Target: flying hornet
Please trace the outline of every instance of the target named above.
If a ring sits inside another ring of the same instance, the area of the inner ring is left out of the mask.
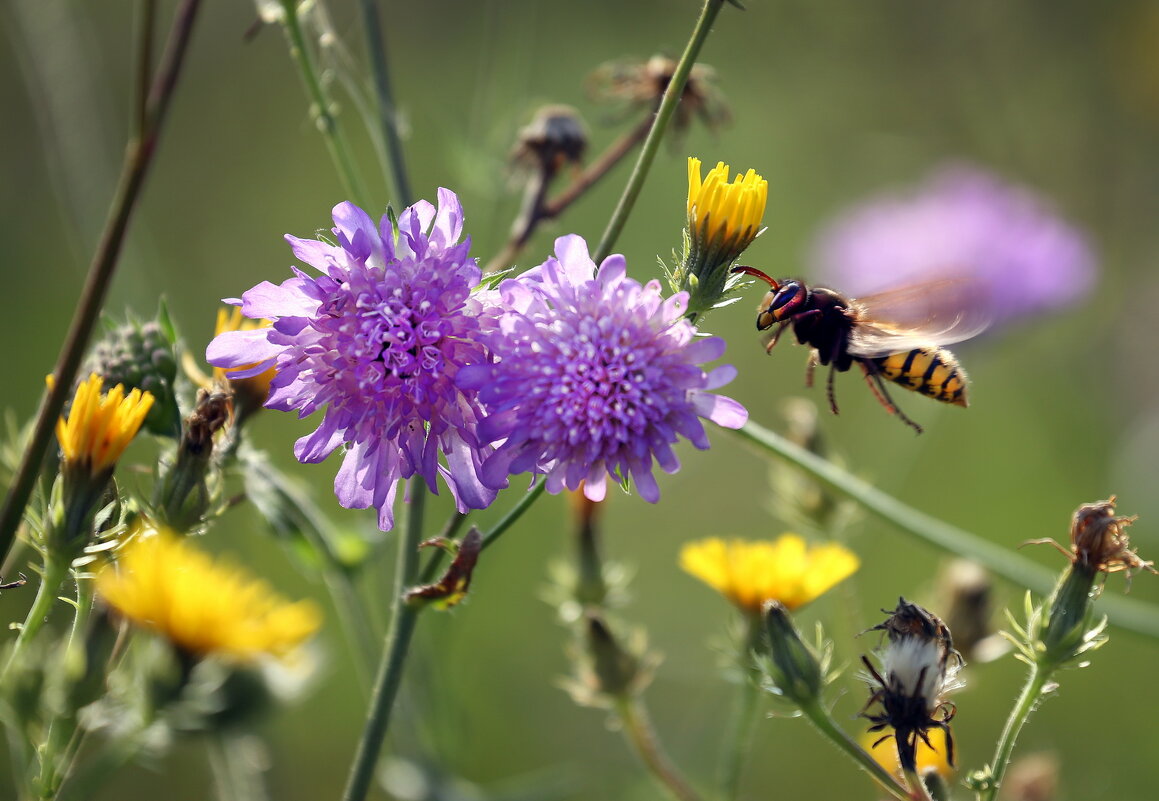
[[[834,373],[848,371],[855,363],[860,367],[873,394],[885,409],[920,434],[923,428],[903,413],[893,401],[884,382],[888,381],[945,403],[967,407],[967,376],[952,354],[940,346],[975,337],[990,324],[990,316],[978,297],[979,286],[970,280],[949,278],[915,284],[857,299],[849,298],[832,289],[809,286],[797,279],[776,280],[753,267],[737,266],[732,271],[753,276],[771,285],[758,309],[756,327],[762,331],[777,327],[765,349],[770,352],[785,329],[791,326],[799,343],[811,347],[806,379],[807,386],[812,386],[815,366],[828,366],[827,396],[832,413],[838,413],[834,389]]]

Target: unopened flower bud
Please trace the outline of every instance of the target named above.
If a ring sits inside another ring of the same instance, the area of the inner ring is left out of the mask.
[[[610,707],[617,701],[641,693],[650,681],[659,657],[647,650],[642,634],[637,633],[624,640],[617,636],[603,616],[596,610],[590,609],[585,612],[574,654],[576,678],[565,682],[565,687],[578,704],[596,707]]]
[[[177,373],[176,347],[174,334],[163,309],[158,319],[142,323],[130,321],[111,330],[95,346],[82,373],[96,373],[104,378],[107,385],[121,384],[128,390],[136,389],[151,394],[155,400],[144,422],[144,427],[152,433],[161,436],[176,437],[180,430],[180,416],[174,387]]]
[[[227,393],[209,392],[203,389],[198,392],[197,404],[186,421],[173,463],[166,468],[157,485],[155,507],[159,522],[178,531],[186,531],[202,522],[211,504],[213,494],[207,482],[213,450],[214,436],[228,422],[230,415],[230,397]]]
[[[771,683],[770,690],[801,706],[811,705],[819,699],[824,682],[824,674],[818,658],[802,640],[789,615],[786,607],[778,601],[769,601],[763,607],[764,623],[769,642],[770,658],[764,662]]]

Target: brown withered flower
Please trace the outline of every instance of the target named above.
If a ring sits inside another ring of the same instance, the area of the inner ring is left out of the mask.
[[[1032,540],[1027,544],[1050,544],[1066,555],[1075,566],[1092,573],[1107,573],[1124,572],[1129,580],[1133,571],[1144,570],[1157,574],[1153,561],[1145,561],[1132,549],[1125,528],[1137,520],[1137,516],[1115,516],[1116,496],[1112,495],[1109,499],[1080,506],[1073,514],[1070,535],[1072,540],[1069,550],[1051,538]]]
[[[589,95],[594,101],[621,106],[626,113],[641,108],[655,109],[666,91],[677,66],[676,60],[663,55],[656,55],[643,62],[627,59],[608,62],[595,69],[586,82]],[[731,121],[731,113],[720,90],[715,85],[716,71],[708,65],[695,64],[690,73],[674,116],[673,125],[678,132],[686,129],[695,117],[699,117],[709,130],[714,131]]]
[[[568,164],[577,165],[581,163],[588,143],[587,130],[577,110],[567,105],[548,105],[539,109],[530,123],[520,130],[512,154],[512,162],[531,170],[543,170],[553,175]]]

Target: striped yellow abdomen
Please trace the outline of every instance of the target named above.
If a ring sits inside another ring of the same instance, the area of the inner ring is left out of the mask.
[[[906,388],[943,402],[967,407],[967,381],[965,373],[950,352],[941,348],[927,347],[866,360],[873,363],[881,376]]]

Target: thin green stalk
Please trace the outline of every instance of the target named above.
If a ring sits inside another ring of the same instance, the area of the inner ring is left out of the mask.
[[[424,481],[416,480],[412,482],[408,516],[399,543],[390,626],[372,697],[368,717],[352,765],[342,801],[363,801],[369,789],[375,766],[388,730],[394,701],[400,686],[409,646],[421,607],[404,601],[405,590],[415,584],[419,573],[418,546],[422,539],[423,513],[427,490]]]
[[[743,676],[736,692],[734,706],[730,716],[730,724],[726,734],[725,744],[722,750],[719,772],[720,798],[724,801],[732,801],[738,797],[741,774],[761,709],[759,688],[749,676]]]
[[[236,737],[220,731],[209,733],[206,739],[206,748],[219,801],[266,801],[268,797],[259,770],[250,757],[243,743]]]
[[[543,495],[546,488],[546,479],[541,479],[537,484],[524,494],[513,508],[484,535],[481,549],[485,550],[493,544]]]
[[[678,801],[701,801],[701,797],[688,783],[671,762],[660,745],[653,730],[645,708],[640,700],[632,696],[622,696],[616,699],[615,711],[624,728],[625,735],[652,776]]]
[[[629,180],[611,217],[595,253],[594,260],[597,264],[607,257],[619,236],[640,193],[647,175],[675,109],[682,96],[688,77],[716,18],[725,0],[705,0],[704,6],[690,39],[673,74],[656,114],[655,120],[642,148]]]
[[[64,695],[71,699],[63,711],[49,722],[41,755],[41,791],[47,797],[55,798],[72,764],[79,738],[75,736],[77,732],[77,714],[76,703],[71,701],[73,694],[71,685]],[[77,601],[66,650],[69,671],[77,667],[77,659],[81,660],[82,676],[69,676],[70,682],[83,680],[83,672],[90,667],[82,662],[88,657],[85,653],[85,639],[88,623],[94,604],[94,589],[90,579],[76,579]]]
[[[994,758],[991,764],[991,775],[988,787],[979,793],[980,801],[993,801],[996,797],[1010,761],[1015,743],[1022,728],[1042,697],[1043,690],[1049,678],[1049,673],[1037,664],[1032,666],[1026,683],[1006,723],[997,743]]]
[[[146,103],[143,132],[128,143],[115,196],[86,278],[77,308],[54,369],[55,384],[42,399],[34,428],[0,514],[0,554],[7,554],[11,547],[58,417],[73,386],[77,371],[112,280],[126,233],[158,145],[161,131],[181,70],[200,0],[184,0],[175,17],[166,51]]]
[[[885,790],[900,801],[912,801],[911,797],[892,774],[883,767],[843,730],[835,722],[819,701],[801,708],[805,715],[821,734],[849,756]]]
[[[761,708],[761,696],[760,689],[752,673],[752,649],[760,636],[762,623],[760,617],[749,615],[747,622],[747,629],[737,654],[737,667],[741,672],[741,679],[735,695],[734,705],[721,754],[719,769],[720,798],[724,801],[732,801],[738,796],[741,774]]]
[[[363,26],[370,58],[382,133],[393,179],[396,202],[408,207],[413,201],[403,150],[396,109],[394,103],[377,0],[361,0],[360,5],[363,21]]]
[[[137,53],[136,91],[134,99],[132,121],[137,137],[144,133],[147,117],[147,103],[152,72],[153,43],[156,15],[156,0],[138,0],[137,35],[138,44]]]
[[[484,534],[481,549],[484,550],[492,544],[516,522],[543,494],[546,487],[546,480],[540,480],[537,484],[524,494],[511,510],[487,532]],[[435,581],[440,567],[447,555],[442,549],[436,549],[422,570],[418,583],[425,584]],[[467,514],[458,514],[447,523],[444,536],[450,537],[466,520]]]
[[[367,195],[345,136],[330,108],[330,100],[326,95],[305,38],[297,12],[297,0],[282,0],[283,15],[282,21],[289,45],[291,56],[297,66],[311,105],[310,110],[316,125],[322,135],[346,192],[361,206],[369,208]]]
[[[996,574],[1044,596],[1052,593],[1057,575],[1017,553],[914,509],[856,476],[750,420],[737,434],[761,451],[786,460],[810,474],[828,487],[842,493],[901,530],[945,551],[974,560]],[[1159,608],[1152,604],[1106,594],[1096,602],[1096,607],[1105,614],[1112,625],[1159,640]]]
[[[69,563],[46,553],[41,582],[31,608],[28,613],[3,672],[5,674],[17,660],[26,643],[35,637],[44,624],[56,599],[60,587],[68,576],[70,569]]]

